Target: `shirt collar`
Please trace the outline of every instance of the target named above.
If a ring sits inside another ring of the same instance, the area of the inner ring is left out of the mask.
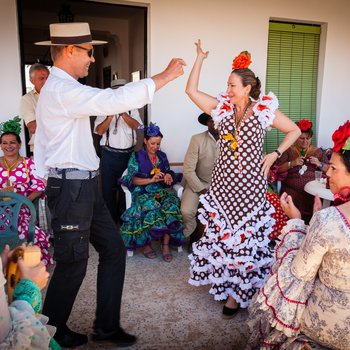
[[[217,140],[216,140],[212,134],[208,131],[207,132],[210,138],[212,138],[215,142],[216,143],[219,141]]]

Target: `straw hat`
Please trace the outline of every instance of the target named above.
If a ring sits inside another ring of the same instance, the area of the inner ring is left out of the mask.
[[[77,23],[58,23],[50,24],[50,35],[51,41],[46,41],[36,42],[35,45],[53,46],[76,45],[82,44],[86,44],[99,45],[107,43],[106,41],[92,40],[89,24],[87,23]]]

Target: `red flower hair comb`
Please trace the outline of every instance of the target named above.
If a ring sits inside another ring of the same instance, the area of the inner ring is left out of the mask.
[[[299,128],[302,132],[306,132],[310,130],[312,128],[312,124],[309,120],[305,119],[301,119],[303,120],[300,120],[296,123]]]
[[[251,58],[251,54],[247,51],[242,51],[239,55],[234,58],[232,65],[232,70],[239,69],[244,69],[248,68],[251,63],[252,63]]]
[[[334,143],[333,151],[338,152],[341,150],[350,150],[350,121],[348,120],[345,124],[341,126],[333,133],[332,138],[332,139]]]

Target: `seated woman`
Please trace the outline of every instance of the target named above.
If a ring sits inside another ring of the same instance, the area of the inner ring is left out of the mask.
[[[302,133],[293,146],[288,149],[283,154],[275,163],[279,166],[278,173],[285,173],[285,178],[282,182],[281,193],[285,192],[290,195],[291,195],[296,206],[300,211],[303,219],[308,224],[312,216],[313,200],[313,196],[305,192],[304,189],[305,184],[315,179],[315,171],[320,170],[325,173],[328,169],[328,161],[326,156],[321,149],[311,145],[312,137],[313,136],[312,123],[307,120],[300,120],[297,124]]]
[[[284,192],[281,197],[282,208],[290,218],[281,236],[281,243],[276,250],[276,261],[272,268],[269,276],[260,291],[255,295],[249,308],[249,324],[252,336],[250,343],[254,346],[261,346],[260,349],[301,349],[308,342],[314,342],[332,349],[350,350],[350,238],[350,120],[332,135],[335,143],[327,175],[329,179],[330,188],[334,195],[336,205],[316,212],[311,219],[310,226],[306,226],[302,220],[300,212],[295,206],[291,197]],[[319,198],[314,207],[320,208],[321,204]]]
[[[183,223],[180,208],[180,201],[171,187],[175,183],[181,180],[181,176],[170,170],[169,163],[166,154],[160,150],[161,141],[163,136],[157,125],[151,123],[144,131],[144,147],[139,151],[132,154],[128,164],[128,175],[123,177],[120,182],[128,187],[132,194],[132,205],[122,215],[123,224],[120,229],[121,235],[128,250],[133,250],[143,246],[143,253],[146,257],[152,259],[157,257],[151,246],[152,240],[162,238],[162,253],[164,261],[168,262],[172,261],[172,256],[169,244],[179,246],[185,243],[185,239],[183,233]]]
[[[23,195],[32,201],[41,196],[45,188],[44,183],[34,175],[35,167],[33,160],[30,158],[20,156],[19,152],[21,145],[21,140],[19,135],[20,127],[10,123],[18,124],[14,121],[9,121],[4,123],[3,128],[3,132],[0,137],[0,147],[4,154],[0,159],[0,191],[5,192],[14,192]],[[42,255],[42,259],[45,265],[53,264],[52,258],[48,250],[49,246],[48,237],[39,227],[35,226],[34,244],[40,247]],[[28,207],[22,207],[20,211],[18,222],[19,239],[27,239],[28,231],[30,220],[30,213]],[[6,130],[17,130],[15,132]]]
[[[42,296],[40,290],[46,286],[49,275],[43,263],[34,268],[30,268],[25,265],[22,259],[17,260],[20,273],[20,281],[15,289],[13,294],[14,300],[10,305],[8,305],[4,287],[6,281],[3,274],[3,267],[6,268],[7,263],[9,256],[9,246],[6,246],[0,258],[0,349],[10,349],[47,350],[45,349],[59,350],[60,346],[56,343],[52,337],[55,331],[54,327],[46,325],[48,318],[41,315],[37,315],[41,308],[42,302]]]

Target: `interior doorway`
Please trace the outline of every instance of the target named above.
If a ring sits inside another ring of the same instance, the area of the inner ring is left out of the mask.
[[[142,78],[147,76],[147,7],[115,4],[80,0],[17,0],[18,20],[21,57],[22,86],[23,94],[27,93],[26,72],[26,67],[36,62],[51,66],[50,47],[33,45],[35,41],[49,40],[49,24],[61,22],[88,22],[94,39],[107,41],[108,44],[95,47],[95,64],[90,67],[89,75],[81,82],[94,87],[104,88],[108,87],[113,75],[131,82],[135,74]],[[147,123],[147,109],[145,108],[139,112],[145,123]]]

